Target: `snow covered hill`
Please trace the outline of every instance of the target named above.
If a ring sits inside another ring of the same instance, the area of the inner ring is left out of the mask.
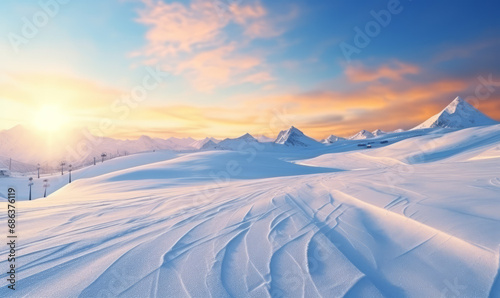
[[[182,155],[177,152],[165,150],[165,151],[148,152],[132,155],[119,157],[111,160],[108,160],[103,163],[100,162],[95,165],[91,165],[77,170],[72,171],[72,178],[73,182],[81,179],[85,179],[131,168],[167,160]],[[43,180],[47,179],[50,185],[47,189],[47,194],[49,195],[68,185],[69,177],[68,168],[66,167],[62,176],[60,171],[52,174],[42,174],[40,178],[37,178],[37,172],[35,171],[25,175],[18,175],[14,177],[4,178],[0,178],[0,201],[5,200],[6,196],[5,190],[9,187],[16,187],[17,200],[28,200],[29,195],[28,180],[29,176],[33,178],[32,195],[33,200],[43,197],[44,191],[44,184]]]
[[[279,133],[275,141],[276,144],[286,145],[287,146],[291,146],[308,147],[320,145],[320,143],[313,139],[307,136],[300,130],[292,126],[288,130],[284,130]]]
[[[461,129],[476,126],[492,125],[499,124],[476,109],[460,97],[457,97],[444,109],[440,112],[414,128],[414,129],[435,128],[437,127],[442,128],[446,128]]]
[[[18,289],[15,294],[20,297],[116,297],[444,297],[452,293],[462,297],[494,297],[499,291],[500,199],[500,157],[497,153],[500,145],[500,124],[452,131],[443,128],[424,132],[419,130],[381,136],[373,148],[355,150],[357,141],[347,141],[337,146],[321,146],[304,150],[292,150],[288,147],[273,145],[251,153],[246,151],[209,151],[188,153],[154,152],[124,157],[87,169],[88,173],[44,199],[17,202],[17,208],[23,212],[19,220],[23,238],[19,251]],[[0,297],[8,297],[6,273],[0,273]],[[11,182],[0,179],[0,191]],[[0,254],[6,255],[8,247],[0,245]],[[6,221],[6,212],[0,212],[0,221]],[[2,258],[0,265],[6,268],[7,260]]]
[[[331,136],[332,145],[321,144],[294,127],[281,132],[273,143],[261,143],[249,134],[219,142],[214,139],[157,139],[145,137],[132,141],[119,141],[104,138],[98,150],[142,150],[147,152],[125,156],[73,171],[71,185],[67,173],[34,178],[32,189],[33,201],[28,201],[28,176],[0,177],[0,204],[4,207],[9,186],[16,188],[19,230],[22,235],[17,258],[18,287],[14,297],[359,297],[445,297],[449,294],[462,297],[498,297],[500,288],[500,124],[491,125],[465,102],[458,98],[421,129],[388,133],[362,131],[347,141]],[[0,148],[14,154],[15,148],[25,148],[28,157],[38,157],[33,141],[43,142],[21,127],[0,133],[9,139],[8,144],[1,143]],[[6,271],[0,271],[0,297],[11,297]],[[43,179],[49,179],[48,198],[43,198]],[[9,247],[0,245],[0,254],[7,256]],[[7,222],[7,211],[2,209],[0,222]],[[203,149],[179,152],[185,146]],[[0,262],[4,269],[8,264],[4,257]],[[166,147],[177,150],[151,150]]]

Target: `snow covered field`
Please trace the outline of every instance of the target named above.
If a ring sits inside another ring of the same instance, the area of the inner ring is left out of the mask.
[[[18,297],[147,297],[435,297],[498,297],[500,293],[499,267],[500,231],[500,124],[454,131],[444,130],[413,131],[375,138],[372,150],[356,146],[362,141],[350,141],[306,150],[274,144],[238,151],[217,150],[182,154],[159,152],[133,155],[75,173],[76,181],[59,189],[45,199],[18,202]],[[7,296],[6,276],[2,273],[0,296]],[[20,177],[0,180],[1,190]],[[6,220],[5,203],[1,204],[0,223]],[[0,260],[0,268],[6,268],[7,260]],[[6,255],[6,246],[1,246],[0,255]],[[380,145],[382,140],[391,140],[388,144]]]

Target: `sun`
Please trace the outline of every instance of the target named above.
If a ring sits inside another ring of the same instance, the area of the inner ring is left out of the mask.
[[[49,132],[57,132],[65,129],[69,121],[67,115],[59,107],[55,106],[43,106],[36,114],[33,120],[33,125],[38,129],[42,131]]]

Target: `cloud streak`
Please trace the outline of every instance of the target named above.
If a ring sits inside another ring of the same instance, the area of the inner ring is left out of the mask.
[[[217,88],[246,83],[261,84],[274,79],[264,55],[249,52],[247,47],[253,40],[271,38],[281,35],[286,31],[284,23],[294,18],[296,13],[292,12],[280,18],[272,17],[264,6],[259,1],[244,5],[232,4],[228,7],[228,17],[221,18],[214,10],[214,3],[202,0],[194,0],[188,5],[177,2],[167,3],[155,0],[143,0],[144,8],[139,11],[139,16],[136,21],[148,28],[146,35],[147,44],[143,49],[132,54],[135,57],[141,57],[145,63],[161,65],[165,69],[188,80],[195,89],[204,92],[210,92]],[[230,25],[236,25],[243,34],[244,40],[240,35],[228,33]]]
[[[377,81],[383,79],[389,79],[393,81],[399,81],[403,79],[406,75],[416,74],[420,73],[420,68],[415,65],[407,64],[396,61],[386,64],[373,68],[369,68],[360,63],[353,63],[347,66],[345,70],[345,74],[348,80],[355,83],[364,82],[370,82]]]

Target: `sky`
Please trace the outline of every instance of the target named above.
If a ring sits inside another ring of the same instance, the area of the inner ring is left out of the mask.
[[[26,125],[42,133],[59,131],[63,128],[87,128],[95,134],[124,139],[148,135],[154,137],[236,137],[246,133],[275,137],[279,131],[292,125],[318,140],[330,135],[349,136],[362,129],[387,131],[412,128],[440,111],[458,95],[491,117],[500,121],[500,17],[500,3],[493,1],[435,1],[413,0],[365,1],[333,0],[329,1],[281,0],[267,1],[245,0],[194,0],[188,1],[132,0],[86,1],[66,0],[0,1],[0,129],[8,129],[18,124]]]

